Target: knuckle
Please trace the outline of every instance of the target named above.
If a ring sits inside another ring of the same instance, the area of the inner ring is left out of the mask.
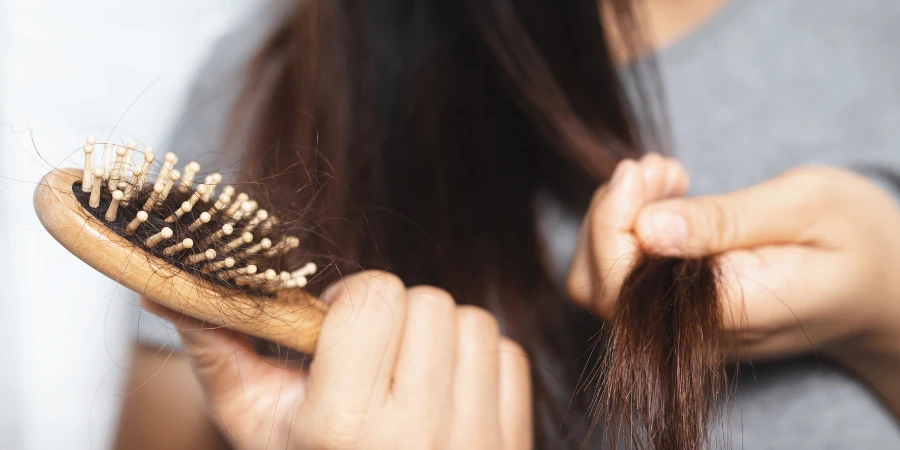
[[[814,182],[818,182],[831,176],[838,175],[841,171],[826,166],[816,165],[805,165],[790,169],[784,173],[784,177],[798,178],[807,181]]]
[[[473,306],[465,305],[457,308],[457,326],[461,333],[471,334],[485,337],[490,336],[499,336],[499,326],[497,321],[491,313],[484,309]]]
[[[687,171],[681,163],[674,159],[669,159],[667,162],[667,176],[671,177],[672,187],[676,188],[680,191],[687,188],[690,183],[690,177]]]
[[[368,301],[369,299],[390,300],[402,298],[406,288],[398,277],[388,272],[374,271],[365,271],[338,281],[343,286],[337,286],[340,290],[332,305],[351,304]]]
[[[608,189],[607,188],[606,183],[602,185],[593,191],[589,205],[594,205],[601,201]]]
[[[663,163],[664,159],[662,155],[656,152],[648,152],[641,157],[639,161],[643,164],[656,164]]]
[[[827,210],[835,204],[834,199],[847,197],[843,181],[847,179],[847,174],[840,170],[822,166],[805,166],[793,169],[785,173],[784,178],[785,182],[790,183],[790,190],[786,191],[792,193],[790,200],[796,211],[795,217],[806,217],[820,214]]]
[[[518,358],[521,357],[527,358],[528,354],[522,345],[515,341],[505,336],[500,338],[499,349],[506,355]]]
[[[823,166],[803,166],[789,170],[783,175],[783,179],[790,180],[793,190],[804,197],[818,197],[817,193],[830,193],[836,190],[839,183],[835,183],[836,180],[841,180],[846,179],[847,173],[837,169]]]
[[[653,177],[660,177],[664,172],[664,159],[659,153],[648,153],[643,157],[642,157],[640,162],[644,169],[644,173]]]
[[[369,292],[369,295],[376,295],[383,298],[394,298],[402,296],[405,290],[405,285],[399,277],[389,272],[379,271],[364,271],[360,279],[364,281],[365,285]]]
[[[331,301],[328,314],[335,317],[349,318],[354,316],[365,317],[368,322],[375,324],[393,324],[398,313],[402,314],[405,310],[405,287],[398,277],[387,272],[373,271],[366,271],[347,277],[335,288],[340,290]]]
[[[708,208],[713,213],[708,215],[710,222],[707,224],[708,232],[704,234],[710,238],[711,247],[716,248],[724,248],[728,246],[732,243],[740,241],[743,235],[743,229],[744,223],[740,209],[737,205],[726,206],[724,202],[717,199],[712,199],[709,201]]]
[[[410,304],[416,303],[417,307],[422,307],[439,314],[447,314],[453,311],[456,306],[455,301],[450,293],[443,289],[437,287],[424,285],[410,288],[407,292],[407,297]]]

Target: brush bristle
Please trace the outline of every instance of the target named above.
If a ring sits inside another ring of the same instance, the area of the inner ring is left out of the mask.
[[[73,185],[73,193],[86,211],[102,221],[108,228],[140,248],[203,280],[225,288],[231,288],[259,295],[273,295],[282,290],[303,287],[316,271],[316,264],[309,262],[291,263],[298,259],[291,254],[299,245],[299,238],[279,227],[281,220],[273,213],[264,209],[246,193],[238,192],[231,186],[225,186],[217,198],[214,191],[223,178],[218,172],[208,175],[199,183],[200,164],[191,161],[180,172],[174,168],[179,158],[168,152],[152,184],[148,183],[154,160],[152,147],[137,152],[137,144],[118,145],[110,141],[103,144],[106,156],[99,166],[95,166],[93,155],[97,138],[89,137],[84,148],[85,164],[84,177]],[[134,164],[136,152],[140,163]]]

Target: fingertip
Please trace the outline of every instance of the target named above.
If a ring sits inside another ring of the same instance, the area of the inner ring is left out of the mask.
[[[652,200],[658,198],[663,194],[663,190],[666,174],[666,166],[665,159],[658,153],[653,152],[645,155],[641,158],[640,162],[643,178],[644,193],[647,200]]]
[[[330,306],[321,328],[315,362],[310,369],[320,388],[334,391],[333,395],[328,394],[326,403],[343,407],[351,405],[355,408],[376,398],[383,399],[389,392],[391,379],[400,345],[407,312],[406,288],[399,278],[387,272],[365,271],[345,277],[327,290]]]
[[[456,320],[459,340],[463,343],[476,345],[486,342],[495,342],[500,338],[499,325],[495,317],[489,312],[482,308],[469,305],[462,305],[457,308],[456,313]]]
[[[627,206],[635,206],[641,203],[643,192],[643,176],[641,167],[639,163],[631,159],[627,159],[620,162],[613,180],[610,184],[610,188],[608,200],[612,205],[617,205],[616,209],[621,209],[628,210]]]
[[[682,196],[686,194],[690,185],[690,176],[682,164],[673,158],[666,161],[665,176],[665,184],[663,197],[671,197]]]
[[[627,183],[624,183],[634,176],[634,168],[638,166],[638,163],[632,159],[622,159],[617,165],[612,175],[608,184],[610,189],[617,190]]]
[[[515,341],[504,336],[500,338],[499,349],[502,354],[501,356],[512,358],[516,361],[527,361],[528,357],[527,353],[521,345]]]
[[[611,186],[610,192],[602,201],[599,207],[594,210],[594,221],[598,224],[606,224],[615,229],[625,229],[630,228],[637,210],[644,202],[644,186],[642,170],[639,164],[633,160],[625,160],[620,163],[620,177],[616,184]]]
[[[643,163],[649,161],[658,161],[663,159],[663,156],[658,152],[648,152],[641,156],[639,160],[639,162]]]
[[[636,217],[634,228],[634,233],[640,247],[651,253],[666,256],[680,256],[688,238],[688,226],[685,217],[681,214],[667,202],[662,205],[652,205],[641,210]]]

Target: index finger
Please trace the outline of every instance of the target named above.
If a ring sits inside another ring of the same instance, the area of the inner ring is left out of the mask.
[[[340,412],[352,414],[365,412],[372,401],[383,401],[388,393],[401,340],[406,313],[405,286],[396,276],[385,272],[369,271],[346,277],[326,292],[325,297],[333,297],[329,311],[323,323],[315,356],[310,368],[311,381],[309,395],[311,403],[332,412]]]

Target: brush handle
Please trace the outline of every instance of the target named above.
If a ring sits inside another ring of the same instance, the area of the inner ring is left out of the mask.
[[[327,306],[302,289],[281,292],[276,298],[255,297],[212,286],[143,250],[115,233],[83,208],[74,195],[72,185],[81,180],[84,172],[80,169],[57,169],[45,175],[35,190],[34,205],[38,218],[50,234],[71,253],[92,267],[118,283],[137,293],[172,309],[211,324],[228,328],[255,337],[271,341],[308,354],[314,352]]]

